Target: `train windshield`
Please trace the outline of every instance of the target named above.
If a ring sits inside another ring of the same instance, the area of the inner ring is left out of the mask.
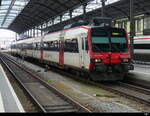
[[[118,52],[116,53],[121,52],[127,52],[128,48],[127,43],[126,35],[125,31],[113,28],[114,29],[110,28],[109,27],[109,31],[108,28],[106,32],[106,29],[97,28],[93,28],[95,29],[92,29],[92,44],[93,52],[99,53],[100,52]]]

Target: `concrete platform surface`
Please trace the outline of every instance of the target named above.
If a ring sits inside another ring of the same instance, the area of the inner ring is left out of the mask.
[[[128,80],[130,80],[143,85],[150,87],[150,66],[146,65],[142,65],[136,64],[134,65],[135,67],[133,71],[130,71],[130,72],[126,78]]]
[[[0,66],[0,110],[1,114],[3,112],[25,112],[17,96],[10,83],[1,65]]]
[[[97,87],[77,81],[73,79],[56,73],[50,70],[46,72],[44,71],[45,69],[31,63],[25,61],[19,60],[16,61],[21,65],[30,69],[33,73],[37,74],[44,80],[48,82],[48,83],[56,88],[66,95],[70,97],[76,101],[87,107],[89,107],[93,109],[94,111],[99,112],[145,112],[150,111],[149,108],[150,107],[145,107],[144,105],[140,104],[138,104],[132,100],[127,99],[123,97],[119,96],[115,94]],[[8,56],[15,60],[18,59],[14,57],[9,55]],[[132,71],[130,74],[137,73],[133,71]],[[100,96],[95,96],[95,95],[99,95]],[[130,77],[127,78],[131,79]]]

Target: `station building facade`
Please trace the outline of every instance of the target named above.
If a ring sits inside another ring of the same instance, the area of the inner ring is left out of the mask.
[[[142,15],[138,15],[134,17],[135,21],[135,36],[150,35],[150,16],[147,16],[143,14]],[[115,28],[116,27],[124,28],[128,33],[130,36],[130,20],[129,22],[128,18],[124,18],[116,20],[114,26],[115,24]]]

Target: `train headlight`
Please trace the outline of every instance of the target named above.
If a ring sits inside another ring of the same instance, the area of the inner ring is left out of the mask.
[[[125,58],[123,59],[122,60],[123,63],[128,63],[129,61],[129,59],[127,58]]]
[[[103,61],[100,59],[95,59],[96,64],[97,63],[101,63]]]

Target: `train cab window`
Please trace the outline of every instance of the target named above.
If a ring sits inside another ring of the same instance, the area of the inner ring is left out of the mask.
[[[59,41],[55,41],[54,44],[55,42],[55,51],[58,51],[59,49]]]
[[[109,45],[109,41],[108,37],[92,37],[92,43],[93,51],[96,52],[108,52],[109,51],[109,47],[110,47]]]
[[[93,52],[99,53],[104,52],[127,52],[128,47],[127,44],[126,34],[124,30],[123,29],[109,28],[93,28],[92,31],[91,35],[92,37],[91,36],[92,40],[92,46]]]
[[[109,43],[110,45],[109,40],[108,33],[105,29],[101,28],[93,28],[91,33],[92,45],[93,52],[98,53],[105,52],[109,52],[110,51],[110,47]]]
[[[126,34],[124,30],[112,30],[111,33],[111,43],[112,49],[111,47],[112,52],[127,52],[128,50],[128,46],[127,45],[128,43],[126,38]]]

